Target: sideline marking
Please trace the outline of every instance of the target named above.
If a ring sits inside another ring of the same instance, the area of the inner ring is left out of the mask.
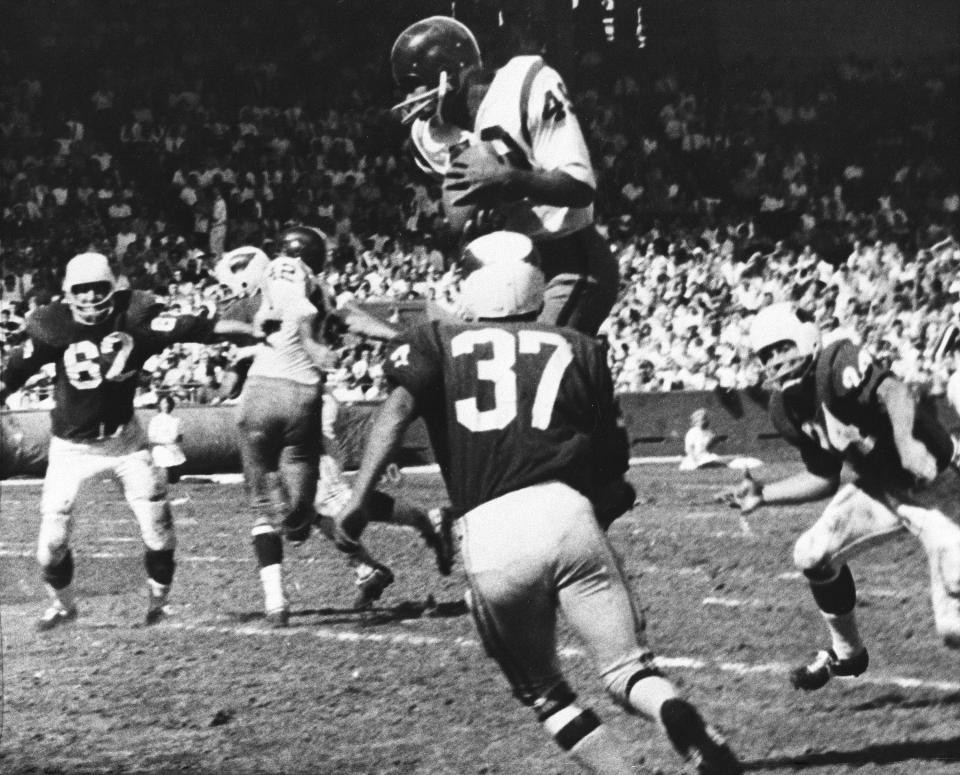
[[[243,484],[243,477],[241,473],[226,473],[224,474],[189,474],[181,477],[181,481],[186,482],[231,485]],[[629,462],[630,466],[669,464],[679,463],[683,457],[679,455],[671,456],[630,457]],[[18,478],[0,480],[0,488],[13,487],[40,486],[43,482],[42,478]],[[399,469],[402,474],[418,475],[439,474],[440,469],[436,463],[417,466],[410,466]],[[345,471],[346,476],[353,476],[357,471]]]
[[[316,629],[296,627],[284,630],[245,625],[231,627],[172,621],[168,620],[159,626],[191,632],[199,632],[256,637],[289,637],[304,635],[327,641],[357,643],[367,642],[401,646],[449,646],[469,648],[482,648],[478,640],[464,637],[450,638],[402,633],[370,633],[321,627]],[[759,663],[723,662],[683,656],[655,656],[654,661],[659,667],[700,671],[714,669],[724,672],[742,675],[764,674],[786,676],[793,665],[780,662]],[[858,677],[837,677],[838,681],[879,686],[895,686],[901,688],[933,689],[945,692],[960,692],[960,682],[929,680],[891,674],[885,671],[879,671],[872,674],[866,673]],[[590,658],[587,651],[574,647],[561,647],[558,652],[565,658]]]

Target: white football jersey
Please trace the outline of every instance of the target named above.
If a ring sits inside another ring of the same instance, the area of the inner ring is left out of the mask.
[[[568,97],[566,87],[560,75],[538,56],[519,56],[513,58],[497,72],[480,104],[473,132],[482,141],[491,141],[519,167],[541,170],[560,170],[596,189],[596,180],[585,139]],[[582,229],[593,224],[593,207],[575,208],[546,205],[510,207],[504,229],[523,233],[533,238],[556,238]]]
[[[302,322],[314,319],[319,313],[308,297],[313,287],[313,277],[308,267],[299,258],[279,257],[272,261],[263,278],[263,289],[264,303],[269,306],[268,319],[280,320],[279,330],[268,334],[265,343],[257,347],[248,375],[286,379],[303,384],[314,385],[320,381],[321,374],[304,346],[300,332]]]
[[[475,139],[472,133],[451,124],[444,124],[435,116],[428,120],[417,118],[411,126],[411,143],[414,161],[422,171],[437,180],[442,180],[449,168],[452,149],[472,144]]]

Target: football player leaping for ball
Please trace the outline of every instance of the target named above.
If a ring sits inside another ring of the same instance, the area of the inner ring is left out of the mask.
[[[77,611],[72,585],[75,565],[69,543],[75,498],[81,483],[89,478],[109,472],[115,475],[140,526],[149,590],[146,624],[152,624],[162,619],[174,572],[175,533],[163,476],[153,465],[145,433],[137,421],[133,405],[138,376],[146,360],[174,342],[192,341],[205,342],[219,336],[250,335],[251,327],[235,321],[218,321],[203,315],[166,316],[162,304],[147,292],[116,289],[116,281],[105,255],[84,252],[69,261],[63,283],[64,300],[39,307],[26,322],[27,341],[11,352],[0,377],[0,402],[47,362],[56,364],[49,461],[43,485],[37,559],[51,602],[36,626],[42,631],[75,619]]]
[[[833,496],[820,519],[797,540],[793,560],[804,573],[831,636],[831,645],[791,673],[791,681],[797,689],[817,690],[834,676],[858,676],[868,668],[868,652],[860,637],[855,616],[856,588],[847,560],[880,541],[910,532],[921,541],[929,561],[931,595],[936,629],[947,646],[960,649],[960,528],[955,522],[958,507],[960,446],[932,415],[917,404],[905,385],[849,340],[843,338],[821,347],[820,332],[814,322],[805,322],[788,302],[763,307],[751,325],[750,343],[768,378],[771,419],[776,429],[799,450],[807,470],[782,480],[764,484],[748,476],[739,486],[718,496],[747,513],[765,504],[801,503]],[[840,475],[844,462],[849,463],[857,479],[841,487]]]
[[[418,166],[444,182],[445,199],[455,206],[476,206],[482,211],[497,209],[497,228],[523,233],[535,241],[547,281],[541,321],[595,334],[616,300],[619,287],[618,264],[592,222],[596,182],[586,143],[561,76],[536,55],[515,56],[493,73],[484,70],[477,40],[467,27],[451,17],[433,16],[412,24],[397,37],[390,54],[394,80],[410,95],[394,108],[411,126],[412,145]],[[473,154],[463,150],[474,143],[488,143],[496,154]],[[520,34],[530,36],[531,30],[515,27]],[[497,155],[509,163],[497,163]]]

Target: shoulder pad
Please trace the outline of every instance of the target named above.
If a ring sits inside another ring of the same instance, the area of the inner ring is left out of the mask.
[[[64,346],[69,343],[76,324],[69,306],[61,302],[54,302],[38,308],[28,316],[25,325],[25,330],[27,335],[38,342],[52,346]]]
[[[129,325],[134,326],[142,325],[154,317],[163,306],[162,302],[151,293],[138,290],[126,290],[116,292],[116,307],[118,311],[126,313],[126,318]]]

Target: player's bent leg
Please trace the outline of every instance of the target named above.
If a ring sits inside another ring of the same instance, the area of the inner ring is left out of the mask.
[[[37,547],[37,559],[42,580],[50,602],[37,624],[37,630],[46,631],[76,618],[77,610],[72,584],[74,573],[74,563],[69,541],[72,528],[72,512],[77,493],[82,482],[101,468],[98,461],[90,459],[81,447],[54,437],[49,447],[49,460],[41,497],[41,519]]]
[[[172,513],[167,498],[165,473],[153,465],[149,452],[143,450],[123,457],[115,468],[128,503],[137,520],[144,545],[144,566],[147,574],[148,602],[145,623],[149,625],[158,623],[165,615],[176,564],[174,559],[176,538]]]
[[[736,757],[718,732],[705,723],[693,705],[679,697],[675,687],[657,668],[645,637],[645,623],[635,596],[631,591],[617,557],[595,519],[591,517],[567,535],[564,542],[566,565],[561,562],[560,606],[568,620],[596,657],[601,678],[608,693],[620,705],[658,723],[680,755],[706,773],[740,773]]]
[[[298,439],[292,444],[284,447],[280,456],[279,467],[279,475],[287,497],[288,508],[283,516],[281,524],[284,537],[293,544],[300,544],[308,538],[317,516],[314,506],[318,488],[317,472],[320,455],[318,438],[309,439]]]
[[[51,601],[48,607],[37,622],[37,630],[42,632],[74,620],[77,614],[77,610],[71,587],[74,571],[73,555],[69,547],[57,556],[51,556],[46,564],[41,565],[41,576]]]
[[[902,532],[904,526],[880,496],[872,495],[856,484],[848,484],[837,493],[816,523],[799,538],[794,549],[794,562],[807,578],[812,594],[831,636],[831,646],[818,652],[809,663],[799,666],[789,674],[794,688],[810,691],[821,688],[834,676],[858,676],[868,668],[869,656],[860,636],[856,618],[856,586],[846,560],[870,547]]]
[[[619,267],[606,242],[592,225],[568,236],[553,240],[538,240],[537,245],[548,280],[544,296],[544,307],[539,317],[540,321],[573,328],[589,335],[595,335],[616,301],[619,291]]]
[[[577,704],[576,695],[565,681],[561,681],[541,696],[527,703],[532,706],[539,722],[559,747],[587,772],[615,775],[626,775],[635,771],[629,763],[621,743],[612,735],[592,709]]]
[[[960,649],[960,527],[939,510],[901,504],[896,512],[907,521],[908,529],[916,535],[923,545],[928,558],[930,577],[931,600],[936,628],[945,645],[951,648]]]
[[[563,751],[588,772],[618,775],[633,772],[617,740],[607,730],[593,710],[576,704],[576,696],[564,679],[557,662],[555,637],[556,619],[552,601],[543,589],[524,592],[522,586],[511,590],[512,585],[507,578],[494,576],[486,572],[475,575],[468,570],[469,589],[466,597],[471,614],[487,655],[497,663],[518,700],[535,711],[539,723]],[[525,607],[529,628],[524,631],[518,623]]]

